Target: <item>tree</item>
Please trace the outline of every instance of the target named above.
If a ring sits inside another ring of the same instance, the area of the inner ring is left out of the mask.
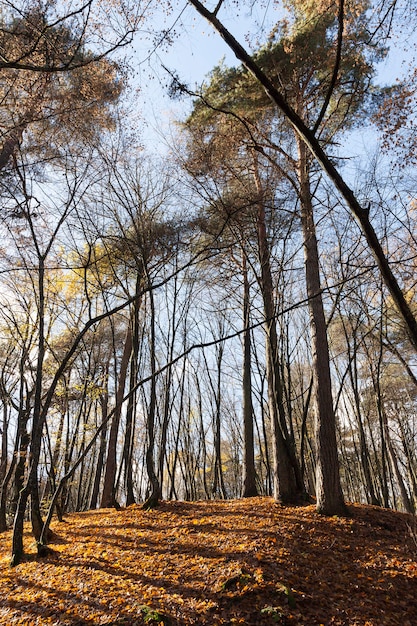
[[[144,16],[140,2],[132,4],[128,3],[116,7],[114,12],[107,11],[107,6],[92,0],[68,8],[54,3],[43,4],[40,0],[29,0],[17,4],[9,2],[2,2],[2,16],[7,26],[1,29],[0,42],[1,49],[0,70],[17,70],[34,73],[47,73],[51,74],[79,69],[103,59],[111,53],[131,43],[134,34]],[[73,43],[68,46],[68,39],[56,39],[56,33],[65,31],[76,34],[76,38],[71,37]],[[81,53],[83,46],[96,51],[85,56]],[[46,49],[50,54],[44,56]],[[145,10],[150,8],[148,3]]]
[[[215,28],[238,58],[259,83],[275,106],[280,110],[308,148],[323,170],[336,187],[358,223],[377,264],[386,285],[400,314],[404,320],[410,340],[417,350],[417,321],[391,268],[380,242],[370,221],[368,207],[363,207],[345,180],[322,144],[316,128],[307,126],[307,124],[287,101],[284,94],[243,47],[224,26],[217,16],[224,1],[219,2],[214,11],[208,10],[206,6],[198,0],[189,0],[190,4]],[[344,1],[340,0],[339,8],[339,39],[343,41]],[[334,76],[338,75],[339,54],[336,58]],[[333,92],[333,86],[331,81],[329,93]]]
[[[252,398],[252,371],[250,315],[250,286],[246,256],[242,250],[243,297],[243,322],[244,326],[243,345],[243,373],[242,377],[243,397],[244,451],[243,474],[243,486],[242,497],[252,497],[258,495],[258,490],[256,484],[255,453],[254,448],[254,410]]]
[[[43,187],[44,180],[36,180],[35,176],[28,178],[31,168],[27,168],[24,153],[20,164],[15,158],[15,169],[17,185],[13,192],[10,204],[14,218],[19,224],[15,231],[22,233],[31,247],[16,246],[23,266],[31,277],[35,300],[36,338],[36,363],[32,363],[34,375],[34,391],[33,404],[30,408],[31,426],[29,452],[25,460],[26,468],[26,477],[24,485],[20,492],[15,518],[13,542],[13,563],[19,562],[23,552],[23,522],[29,497],[31,504],[31,518],[34,537],[38,542],[41,535],[43,525],[40,508],[38,477],[38,468],[41,452],[42,436],[54,391],[53,383],[45,396],[45,360],[48,350],[48,336],[53,325],[48,312],[48,294],[54,291],[49,265],[56,249],[58,236],[69,216],[73,213],[84,191],[85,177],[89,169],[89,163],[79,171],[77,167],[71,170],[70,166],[77,166],[77,156],[67,153],[62,164],[67,186],[68,195],[64,199],[60,195],[60,190],[64,195],[65,187],[61,184],[54,195],[49,189],[49,199]],[[42,175],[48,174],[51,179],[53,170],[49,167],[43,170]],[[9,232],[13,232],[12,224]]]
[[[135,391],[139,373],[139,351],[143,329],[142,311],[148,307],[146,318],[150,321],[146,338],[148,345],[151,372],[156,372],[157,367],[156,350],[157,319],[153,291],[153,281],[171,257],[175,256],[178,243],[176,226],[162,215],[162,209],[169,196],[170,189],[168,177],[162,177],[162,181],[157,181],[143,161],[133,160],[127,163],[108,164],[109,177],[99,202],[106,207],[108,219],[113,223],[100,237],[106,242],[103,253],[108,259],[116,282],[131,302],[131,307],[118,385],[117,411],[113,415],[108,446],[106,466],[101,506],[112,506],[116,499],[116,466],[119,425],[121,414],[121,402],[125,395],[125,385],[129,380],[129,400],[127,405],[125,425],[126,431],[123,460],[127,485],[127,502],[131,504],[134,499],[131,471],[135,415]],[[161,496],[161,486],[157,472],[156,459],[157,375],[151,377],[146,422],[148,440],[146,462],[151,491],[147,506],[155,506]],[[163,449],[166,441],[167,420],[161,434]],[[161,450],[162,459],[166,453]]]
[[[342,513],[344,506],[338,473],[335,418],[333,409],[326,324],[321,294],[317,241],[314,222],[311,186],[311,168],[307,145],[311,149],[329,174],[328,164],[323,161],[323,146],[330,143],[341,127],[356,121],[358,109],[362,106],[372,67],[363,52],[357,52],[365,39],[364,25],[361,11],[358,17],[340,2],[338,13],[329,7],[314,7],[296,2],[290,4],[294,17],[290,27],[277,28],[266,47],[250,58],[217,20],[217,13],[222,3],[210,14],[200,2],[191,2],[221,33],[248,70],[246,84],[260,83],[290,123],[294,131],[298,155],[295,167],[304,239],[307,288],[310,309],[313,358],[315,370],[315,398],[317,410],[317,509],[324,513]],[[223,78],[229,87],[223,100],[223,110],[232,107],[232,114],[236,115],[236,104],[248,103],[244,112],[240,116],[248,126],[247,113],[248,105],[259,114],[260,98],[243,94],[239,82],[245,79],[245,68],[240,72],[231,72]],[[415,331],[417,327],[411,311],[402,293],[397,293],[397,299]],[[391,273],[385,256],[385,278]],[[374,250],[383,253],[380,244],[374,241]],[[398,282],[391,293],[401,292]],[[210,95],[210,88],[203,97],[206,101]],[[288,165],[295,158],[291,155],[287,157]],[[344,188],[345,200],[352,201]],[[282,157],[282,141],[277,152]],[[264,148],[258,139],[258,151]],[[281,85],[282,92],[277,92],[276,85]],[[332,32],[336,32],[334,43],[331,37]]]
[[[31,341],[28,319],[26,319],[26,324],[9,324],[15,316],[9,314],[2,324],[4,334],[10,338],[2,345],[1,397],[3,408],[3,417],[1,433],[2,439],[1,451],[0,492],[0,532],[7,530],[8,496],[9,486],[14,477],[14,488],[13,501],[16,505],[19,490],[23,485],[24,472],[23,468],[28,442],[26,427],[29,414],[29,406],[32,394],[28,389],[24,375],[27,365],[28,347]],[[11,408],[18,413],[11,458],[9,461],[9,449],[11,433]]]
[[[255,273],[261,292],[264,314],[267,366],[269,409],[273,431],[275,490],[277,501],[297,501],[305,496],[293,438],[288,427],[284,401],[284,388],[281,370],[276,322],[273,273],[271,261],[271,243],[273,236],[269,232],[269,223],[274,224],[278,233],[286,228],[286,219],[275,212],[277,177],[270,171],[263,171],[258,154],[252,147],[254,135],[246,133],[247,126],[238,123],[235,112],[230,115],[224,110],[229,76],[234,72],[215,68],[211,82],[201,101],[196,101],[193,111],[186,123],[185,128],[189,132],[187,148],[188,152],[187,169],[205,190],[213,213],[211,231],[216,246],[223,245],[228,249],[238,245],[249,261],[251,250],[256,249],[256,268]]]
[[[41,164],[65,158],[63,146],[71,145],[78,150],[84,145],[91,145],[103,130],[114,126],[114,111],[110,105],[117,103],[124,85],[119,66],[106,58],[84,65],[92,55],[84,46],[78,35],[64,24],[59,24],[53,27],[47,25],[45,14],[38,8],[30,13],[5,24],[2,30],[1,48],[11,53],[11,49],[18,47],[20,54],[30,60],[47,65],[63,62],[69,57],[76,55],[82,66],[63,72],[35,72],[19,69],[2,69],[0,119],[2,137],[0,148],[0,170],[13,168],[13,159],[18,158],[18,150],[24,152],[27,163]],[[35,45],[37,34],[46,30],[48,34]]]
[[[38,540],[42,530],[42,523],[39,498],[38,467],[41,451],[42,436],[45,420],[44,408],[45,360],[50,330],[54,320],[49,309],[49,295],[55,291],[48,265],[54,255],[54,249],[59,232],[74,207],[73,202],[76,196],[74,188],[69,190],[69,199],[63,204],[54,224],[51,213],[48,217],[50,227],[49,229],[43,215],[43,208],[33,193],[29,193],[28,182],[24,176],[24,171],[19,170],[21,185],[21,190],[24,200],[20,207],[22,225],[18,231],[25,241],[25,247],[17,246],[22,266],[26,271],[34,293],[34,310],[32,323],[35,333],[31,355],[27,355],[27,365],[31,366],[33,374],[33,398],[25,412],[25,418],[22,427],[25,432],[28,419],[31,418],[31,429],[27,442],[29,454],[25,455],[24,463],[27,472],[25,481],[19,493],[14,526],[13,553],[17,563],[22,553],[23,523],[29,496],[31,503],[31,519],[34,538]],[[73,183],[75,187],[79,184],[77,179]],[[42,217],[35,210],[41,211]],[[13,233],[13,225],[9,229]]]

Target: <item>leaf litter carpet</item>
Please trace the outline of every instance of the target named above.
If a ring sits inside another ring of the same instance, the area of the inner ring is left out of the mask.
[[[118,511],[108,509],[68,515],[64,523],[54,523],[53,553],[42,559],[34,559],[35,548],[28,533],[25,539],[26,561],[13,569],[9,568],[11,533],[2,534],[0,552],[0,624],[76,626],[92,624],[181,626],[260,625],[282,625],[417,626],[417,527],[415,518],[400,513],[363,505],[351,505],[349,518],[328,518],[318,515],[313,507],[282,507],[269,498],[254,498],[243,500],[199,502],[163,502],[156,510],[144,511],[137,505]]]

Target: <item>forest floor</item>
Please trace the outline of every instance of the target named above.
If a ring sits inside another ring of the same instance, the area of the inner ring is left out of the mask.
[[[284,625],[415,626],[417,622],[417,519],[397,512],[360,505],[349,506],[350,518],[328,518],[318,515],[313,506],[285,507],[276,504],[269,497],[242,500],[199,502],[164,502],[156,509],[146,512],[137,505],[118,511],[108,509],[68,515],[63,523],[56,522],[52,527],[56,534],[51,547],[54,552],[42,559],[34,559],[35,548],[28,533],[25,540],[26,560],[14,569],[9,568],[11,532],[2,536],[0,550],[0,623],[9,626],[47,624],[71,626],[92,624],[181,626],[192,625]]]

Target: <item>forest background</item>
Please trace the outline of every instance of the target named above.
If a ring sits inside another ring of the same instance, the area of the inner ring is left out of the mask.
[[[12,563],[17,564],[23,556],[23,523],[29,514],[40,554],[45,549],[52,514],[143,502],[150,508],[163,499],[195,500],[271,494],[278,502],[305,502],[314,496],[319,513],[344,515],[346,501],[359,501],[414,513],[417,496],[415,352],[417,348],[416,293],[415,67],[412,50],[413,2],[302,1],[274,2],[163,3],[141,2],[3,2],[0,35],[1,304],[0,397],[1,403],[0,530],[13,523]],[[202,42],[200,15],[208,21],[237,57],[233,68],[230,55],[197,85],[190,82],[172,52],[185,41]],[[167,90],[175,120],[168,134],[161,117],[149,133],[161,105],[148,102],[159,89],[143,85],[152,80]],[[411,61],[398,69],[400,80],[384,81],[381,66],[400,56]],[[240,42],[229,32],[237,23]]]

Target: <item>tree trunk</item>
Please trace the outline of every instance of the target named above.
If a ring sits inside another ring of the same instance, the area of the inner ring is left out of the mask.
[[[129,323],[127,331],[124,348],[121,361],[116,398],[116,409],[113,415],[110,430],[107,455],[103,488],[101,503],[101,508],[105,508],[114,506],[116,502],[115,486],[116,468],[117,440],[123,400],[128,368],[132,347],[132,330]]]
[[[136,385],[137,380],[139,349],[139,314],[141,302],[140,296],[133,304],[133,316],[132,323],[133,327],[132,334],[132,352],[130,362],[130,376],[129,389],[130,393],[126,413],[126,425],[123,458],[125,473],[124,479],[126,494],[126,507],[135,503],[135,499],[133,487],[133,480],[132,459],[136,412],[136,393],[133,391]],[[141,285],[142,273],[138,271],[135,289],[137,294],[139,294]]]
[[[97,509],[98,498],[100,489],[101,478],[104,465],[104,460],[106,448],[107,425],[106,421],[108,412],[108,384],[109,364],[107,363],[104,377],[106,384],[106,388],[104,394],[100,397],[101,415],[101,421],[106,423],[106,426],[102,428],[100,435],[100,440],[98,456],[95,471],[94,481],[90,503],[90,509]]]
[[[380,503],[376,495],[372,478],[371,469],[369,459],[369,451],[367,443],[363,421],[360,396],[358,386],[357,357],[357,346],[356,333],[354,329],[353,336],[353,354],[349,358],[349,372],[353,393],[357,416],[359,436],[360,452],[360,456],[366,487],[368,501],[373,505],[380,506]],[[349,339],[345,328],[347,345],[349,346]]]
[[[217,492],[220,493],[221,498],[227,499],[227,494],[224,481],[221,446],[221,417],[222,395],[221,378],[223,355],[223,346],[220,342],[217,347],[217,374],[215,396],[214,434],[214,452],[215,456],[214,463],[214,473],[212,489],[212,493],[215,498]]]
[[[168,426],[172,409],[171,404],[171,394],[172,376],[173,368],[171,364],[173,359],[176,334],[176,316],[178,295],[177,284],[177,277],[174,278],[173,304],[173,308],[171,313],[169,325],[170,329],[168,333],[169,350],[168,351],[168,366],[165,379],[164,390],[163,417],[161,427],[161,433],[159,453],[158,464],[158,477],[162,489],[164,485],[164,469],[166,457],[167,446]]]
[[[251,349],[250,312],[250,292],[246,259],[244,251],[242,251],[243,288],[243,315],[244,329],[243,340],[244,344],[243,349],[243,410],[244,432],[244,452],[243,475],[243,486],[242,497],[253,497],[258,495],[258,491],[256,485],[256,476],[254,446],[254,413],[252,399]]]
[[[154,300],[152,290],[149,290],[149,297],[151,314],[150,319],[150,358],[151,366],[150,399],[147,420],[147,426],[148,442],[145,460],[150,486],[150,494],[143,505],[144,509],[154,508],[158,505],[162,495],[161,488],[155,469],[155,430],[156,408],[157,404],[156,397],[156,363],[155,340],[155,326],[156,324]]]
[[[23,488],[25,462],[27,450],[29,443],[29,436],[27,432],[27,423],[29,418],[29,414],[33,391],[28,391],[25,380],[24,373],[27,363],[27,350],[23,348],[21,357],[19,360],[19,405],[14,448],[10,465],[1,482],[0,501],[0,532],[7,530],[7,500],[8,488],[14,472],[14,480],[15,496],[11,501],[13,515],[15,514],[20,490]],[[7,457],[7,453],[5,450],[3,453]]]
[[[309,176],[309,164],[306,146],[297,135],[298,159],[298,171],[305,264],[306,285],[309,305],[314,385],[313,395],[315,407],[316,433],[316,492],[318,512],[328,515],[346,515],[346,509],[341,488],[336,433],[336,421],[333,404],[330,369],[330,359],[327,334],[327,328],[321,291],[318,248],[315,228]]]
[[[45,260],[44,256],[39,256],[38,280],[39,298],[38,307],[39,329],[38,350],[38,354],[36,370],[36,380],[33,413],[32,433],[30,447],[30,457],[31,467],[29,475],[29,479],[31,502],[31,514],[32,532],[37,542],[40,537],[43,525],[43,521],[41,516],[38,477],[38,466],[40,455],[43,426],[42,411],[43,369],[45,354],[45,293],[44,289],[45,269]]]
[[[16,493],[15,502],[16,508],[20,490],[23,486],[24,476],[24,469],[27,449],[29,442],[29,437],[26,431],[27,417],[26,411],[20,411],[18,417],[18,421],[16,439],[11,462],[7,472],[2,480],[0,494],[0,532],[7,531],[7,498],[8,488],[14,472],[15,474],[15,485]]]
[[[203,412],[203,401],[200,380],[196,371],[194,375],[197,394],[198,417],[199,423],[200,438],[202,445],[202,479],[204,491],[204,494],[207,499],[210,499],[210,491],[208,483],[207,468],[207,444],[206,440],[204,419]]]
[[[20,492],[19,498],[14,521],[12,545],[12,565],[16,565],[20,562],[23,555],[23,524],[29,496],[31,496],[31,516],[32,530],[35,540],[39,542],[43,525],[40,509],[38,478],[38,467],[40,456],[43,426],[45,417],[42,407],[43,368],[45,353],[45,299],[44,288],[45,266],[45,257],[39,253],[38,260],[38,298],[37,309],[39,330],[34,402],[32,417],[32,430],[30,440],[30,447],[28,477],[25,486]]]
[[[399,419],[399,425],[401,438],[404,454],[407,460],[407,472],[409,479],[409,483],[412,488],[412,502],[414,507],[417,502],[417,462],[415,456],[414,434],[411,428],[408,420],[408,416]]]
[[[415,511],[414,505],[407,491],[404,480],[399,467],[397,456],[390,434],[388,420],[385,411],[383,411],[383,418],[385,434],[385,438],[391,463],[398,485],[404,510],[408,513],[414,515]]]
[[[274,488],[274,497],[277,501],[285,503],[298,502],[306,496],[301,474],[300,466],[296,457],[294,443],[290,437],[286,421],[280,365],[276,324],[272,274],[270,262],[270,252],[266,229],[264,204],[262,196],[262,188],[255,156],[254,161],[254,177],[257,190],[259,195],[257,221],[259,258],[260,266],[260,285],[263,301],[266,335],[266,367],[268,386],[268,400],[272,432]]]
[[[2,484],[6,475],[7,471],[8,457],[8,426],[9,422],[8,411],[8,404],[6,396],[3,396],[2,400],[3,404],[3,419],[1,433],[2,440],[1,445],[0,470],[0,484]]]

